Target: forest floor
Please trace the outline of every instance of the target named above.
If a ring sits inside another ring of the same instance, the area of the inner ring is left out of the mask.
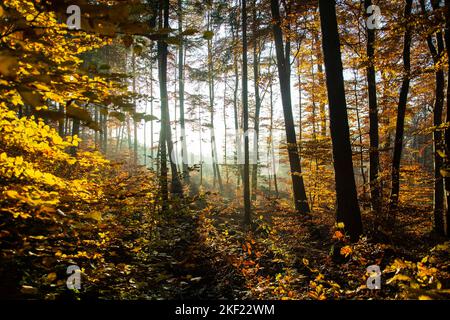
[[[310,218],[300,217],[291,210],[287,202],[259,195],[254,207],[252,226],[243,226],[239,199],[225,199],[217,194],[208,192],[196,197],[173,202],[170,210],[161,214],[156,208],[157,201],[154,197],[154,178],[145,174],[128,175],[123,173],[109,179],[104,199],[88,210],[88,224],[76,217],[64,222],[51,221],[36,227],[36,233],[23,241],[22,230],[30,226],[14,225],[12,234],[3,236],[0,272],[10,276],[1,278],[1,296],[12,298],[75,299],[342,299],[450,298],[449,241],[431,234],[430,211],[413,207],[401,209],[397,215],[396,224],[387,231],[380,228],[374,232],[371,213],[363,213],[368,236],[355,243],[350,243],[340,226],[334,225],[334,213],[316,210]],[[65,286],[66,268],[70,263],[82,267],[82,290],[68,291]],[[369,274],[365,271],[368,265],[378,265],[382,272],[382,290],[370,290],[365,286]],[[46,237],[38,235],[43,229],[47,231]]]

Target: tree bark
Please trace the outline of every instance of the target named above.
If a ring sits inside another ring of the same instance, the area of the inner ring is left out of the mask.
[[[171,170],[171,193],[180,197],[184,196],[182,186],[174,157],[172,137],[170,121],[167,86],[167,69],[168,47],[167,43],[164,40],[168,35],[163,36],[163,41],[159,41],[158,44],[160,51],[159,60],[160,58],[160,87],[161,101],[162,117],[161,126],[164,127],[164,140],[167,145],[167,152],[169,157]],[[164,14],[163,19],[163,28],[170,28],[169,21],[169,0],[161,0]]]
[[[253,43],[253,69],[254,79],[255,101],[254,133],[254,143],[253,150],[255,154],[253,155],[252,174],[252,200],[256,200],[258,173],[259,151],[259,146],[258,142],[259,138],[259,130],[261,102],[260,92],[259,88],[260,70],[260,54],[257,50],[261,51],[263,48],[259,48],[260,42],[258,41],[257,34],[258,30],[257,17],[256,0],[253,0]]]
[[[396,210],[398,206],[400,183],[400,167],[403,145],[404,126],[406,109],[410,82],[410,56],[412,35],[411,28],[409,25],[409,20],[412,8],[412,0],[406,0],[404,14],[405,23],[407,23],[404,39],[403,56],[403,78],[398,105],[395,140],[394,145],[394,150],[391,175],[391,191],[389,207],[390,211]]]
[[[244,224],[251,224],[251,211],[250,188],[249,165],[249,148],[248,125],[249,116],[248,111],[248,77],[247,54],[247,13],[246,0],[242,0],[242,32],[243,50],[242,73],[242,88],[243,110],[243,118],[244,140],[244,171],[243,175],[244,193]]]
[[[362,224],[360,210],[357,197],[357,193],[352,160],[352,155],[345,92],[341,55],[335,4],[335,0],[319,0],[319,5],[322,34],[322,42],[325,66],[326,77],[330,117],[330,129],[333,147],[333,153],[337,202],[337,222],[343,222],[346,230],[353,241],[356,241],[362,233]]]
[[[433,134],[434,168],[434,199],[433,203],[434,209],[434,229],[438,234],[445,235],[444,218],[444,181],[441,172],[443,165],[443,158],[440,154],[444,149],[441,130],[434,130]],[[442,33],[439,30],[436,34],[437,49],[434,43],[432,35],[427,35],[427,44],[436,70],[435,75],[435,98],[433,114],[433,125],[438,128],[442,123],[442,119],[444,103],[444,95],[445,77],[444,70],[439,65],[440,58],[444,52],[444,41]],[[427,15],[425,0],[420,0],[420,4],[423,14]],[[435,1],[431,1],[432,3],[433,10],[439,9],[439,5]]]
[[[446,10],[445,40],[446,44],[448,64],[447,83],[447,95],[446,99],[447,103],[446,110],[446,119],[447,123],[450,122],[450,0],[445,0]],[[450,177],[445,177],[446,202],[447,206],[446,217],[446,235],[450,237]],[[450,129],[445,130],[446,157],[446,166],[449,167],[449,161],[450,139]]]
[[[214,75],[213,58],[212,39],[207,41],[208,53],[208,78],[209,94],[210,128],[210,140],[212,164],[214,176],[214,186],[217,180],[219,186],[219,190],[223,193],[223,185],[219,166],[218,161],[217,151],[217,147],[215,135],[214,120],[215,104]],[[207,23],[208,31],[210,31],[211,25],[210,17],[210,13],[208,10]]]
[[[296,211],[300,213],[307,214],[310,212],[305,189],[298,150],[295,128],[292,111],[292,107],[290,87],[290,81],[289,62],[286,58],[286,54],[283,45],[283,35],[281,27],[281,18],[279,10],[279,4],[278,0],[271,0],[271,10],[274,21],[273,26],[273,30],[275,42],[277,61],[284,117],[288,152],[294,197]]]
[[[376,73],[374,64],[375,52],[375,30],[367,28],[367,47],[366,51],[368,60],[368,64],[366,68],[368,87],[369,111],[369,136],[370,140],[369,153],[369,177],[371,200],[372,210],[378,213],[380,213],[382,209],[381,191],[381,187],[379,179],[379,130],[377,94],[376,83]],[[372,6],[372,0],[365,0],[364,3],[366,13],[368,7]]]
[[[184,80],[184,40],[182,36],[180,36],[180,41],[178,63],[179,97],[180,115],[181,137],[181,146],[182,168],[183,178],[188,184],[190,180],[188,165],[188,158],[186,137],[185,130],[185,121],[184,98]],[[180,34],[182,33],[183,27],[183,15],[182,0],[178,0],[178,30]]]

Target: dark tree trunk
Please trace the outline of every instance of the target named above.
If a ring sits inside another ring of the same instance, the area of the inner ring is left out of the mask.
[[[103,116],[103,125],[102,129],[103,141],[103,151],[106,156],[108,149],[108,131],[107,122],[107,118],[108,116],[106,111],[105,114]]]
[[[404,12],[404,17],[407,24],[404,37],[403,58],[403,78],[398,105],[395,140],[394,145],[394,150],[391,175],[391,180],[390,211],[397,209],[399,196],[400,182],[400,167],[403,145],[404,127],[405,117],[410,81],[410,68],[411,70],[410,62],[411,40],[412,36],[411,29],[409,25],[409,20],[412,8],[412,0],[406,0]]]
[[[95,112],[94,119],[95,123],[98,124],[99,122],[99,108],[96,104],[94,107],[94,114]],[[95,130],[95,137],[94,139],[95,143],[95,147],[98,148],[99,144],[99,131],[97,130]],[[62,121],[62,132],[64,132],[64,121]]]
[[[379,179],[379,131],[377,94],[376,83],[376,73],[374,63],[375,51],[374,47],[375,41],[375,30],[367,28],[367,50],[368,64],[366,70],[368,86],[369,112],[369,136],[370,140],[369,153],[369,164],[370,168],[369,175],[371,200],[372,210],[380,214],[382,208],[381,203],[381,187]],[[372,5],[372,0],[365,0],[365,10]]]
[[[273,26],[273,30],[275,41],[278,71],[279,75],[280,86],[285,124],[288,153],[290,165],[293,190],[296,211],[300,213],[306,214],[310,212],[303,179],[299,154],[292,111],[292,107],[290,87],[290,81],[289,62],[286,58],[286,54],[283,45],[283,35],[281,27],[281,19],[278,0],[271,0],[271,10],[274,21]]]
[[[234,163],[237,169],[237,181],[236,186],[239,187],[240,179],[242,176],[242,172],[240,164],[238,164],[238,157],[240,154],[240,141],[239,136],[238,103],[239,81],[238,55],[235,53],[233,56],[234,82],[235,86],[233,94],[233,107],[234,117],[235,139],[235,148]],[[231,21],[231,28],[233,44],[235,46],[237,46],[237,40],[239,36],[239,23],[236,15]]]
[[[330,129],[333,147],[333,154],[335,175],[337,202],[337,221],[344,223],[345,229],[349,234],[352,240],[356,241],[362,233],[362,224],[360,210],[357,197],[357,193],[352,160],[352,153],[349,130],[345,92],[341,55],[335,4],[335,0],[319,0],[319,5],[322,34],[322,42],[324,57],[329,106],[330,118]]]
[[[137,122],[134,116],[133,118],[133,132],[134,136],[133,141],[133,163],[135,167],[137,166],[138,162],[138,156],[137,127],[138,123]],[[133,46],[132,51],[132,71],[133,75],[132,86],[133,94],[136,94],[136,56],[135,51]],[[136,113],[137,112],[137,108],[136,99],[133,99],[134,105],[135,103],[135,108],[134,112]]]
[[[244,171],[243,175],[244,193],[244,224],[251,224],[251,202],[250,198],[249,155],[248,119],[249,118],[248,109],[248,84],[247,47],[247,15],[246,0],[242,0],[242,32],[243,50],[242,73],[242,88],[243,110],[243,118],[244,140]]]
[[[445,3],[447,9],[446,13],[445,40],[446,44],[448,64],[447,85],[447,94],[446,101],[447,99],[446,114],[446,121],[450,123],[450,0],[446,0]],[[446,217],[446,235],[450,237],[450,177],[445,177],[446,202],[447,206]],[[446,157],[446,166],[449,167],[449,162],[450,138],[450,129],[445,130]]]
[[[214,77],[213,57],[212,39],[207,41],[208,53],[208,77],[209,97],[210,121],[210,139],[212,164],[214,175],[214,186],[217,180],[219,186],[219,190],[223,193],[223,185],[220,170],[219,163],[218,165],[217,147],[215,135],[214,121],[215,103]],[[208,14],[207,21],[208,31],[210,31],[211,24],[210,19],[211,19],[209,11]]]
[[[317,62],[318,80],[320,88],[319,102],[320,122],[320,135],[325,138],[327,133],[326,124],[326,120],[325,101],[326,101],[322,95],[322,89],[325,85],[325,80],[323,72],[323,67],[322,63],[323,59],[322,51],[320,45],[318,32],[314,32],[314,41],[316,45]]]
[[[438,234],[445,235],[444,220],[444,181],[441,172],[443,164],[443,158],[439,153],[444,150],[441,130],[434,130],[433,135],[434,163],[434,173],[435,177],[434,184],[434,199],[433,203],[434,207],[434,229]],[[433,114],[433,125],[438,128],[442,123],[442,119],[444,103],[444,95],[445,77],[444,70],[439,65],[440,58],[444,51],[444,41],[442,32],[437,32],[436,35],[437,49],[434,43],[432,35],[427,35],[427,42],[433,61],[436,70],[435,77],[435,100]],[[427,14],[424,0],[420,0],[420,4],[423,12],[425,15]],[[433,10],[439,9],[439,5],[434,1],[432,1]]]
[[[160,71],[159,75],[160,79],[160,88],[162,116],[161,122],[161,126],[164,133],[161,146],[167,144],[167,153],[169,157],[171,170],[171,177],[172,181],[171,186],[171,193],[183,197],[183,192],[182,187],[174,157],[171,129],[170,124],[170,118],[168,101],[167,82],[167,69],[168,47],[167,43],[163,40],[158,42],[160,66]],[[163,28],[169,28],[169,0],[162,0],[163,18]],[[161,158],[161,165],[163,161]],[[164,39],[167,36],[163,36]]]
[[[167,74],[167,44],[161,40],[157,42],[158,60],[159,82],[161,102],[161,125],[159,143],[160,171],[160,190],[163,210],[167,209],[168,199],[169,201],[168,192],[168,173],[167,160],[166,137],[167,123],[166,114],[164,108],[168,108],[167,95],[167,84],[166,80]],[[160,5],[159,12],[159,27],[162,28],[163,24],[162,18],[163,16],[163,3],[166,9],[168,5],[166,0],[161,0],[159,4]]]
[[[260,61],[260,54],[258,51],[262,50],[259,48],[260,42],[258,41],[257,34],[258,30],[257,17],[256,0],[253,0],[253,39],[254,43],[253,52],[253,71],[254,77],[255,99],[255,106],[254,129],[254,145],[253,150],[255,154],[253,155],[252,174],[252,200],[256,200],[258,171],[259,153],[258,141],[259,139],[259,128],[260,118],[261,100],[259,86],[260,73],[259,69]]]
[[[65,109],[63,104],[59,104],[59,112],[61,117],[58,121],[58,132],[59,136],[63,137],[64,135],[64,111]],[[97,134],[96,132],[96,136],[97,138]],[[97,117],[97,112],[96,115]]]
[[[180,41],[178,63],[179,91],[180,116],[181,136],[181,140],[182,148],[181,152],[182,160],[182,171],[184,180],[188,183],[190,179],[188,167],[188,161],[187,146],[185,130],[185,121],[184,98],[184,40],[181,36]],[[180,35],[183,30],[183,15],[182,0],[178,0],[178,28]]]
[[[280,197],[279,196],[278,186],[277,175],[276,169],[277,169],[275,162],[275,152],[273,140],[273,120],[274,110],[273,87],[272,82],[271,80],[269,87],[270,85],[270,148],[272,159],[271,157],[272,163],[272,169],[274,185],[276,198]]]

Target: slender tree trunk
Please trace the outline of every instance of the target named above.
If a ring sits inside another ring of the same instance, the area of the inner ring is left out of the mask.
[[[64,135],[64,109],[65,109],[63,104],[59,104],[59,113],[61,114],[61,118],[58,121],[58,132],[59,136],[63,137]],[[96,137],[97,139],[97,135],[96,133]],[[97,118],[96,123],[98,120]],[[97,112],[96,115],[97,117]],[[96,132],[97,134],[97,131]]]
[[[189,183],[190,179],[188,165],[188,157],[185,127],[184,93],[184,85],[185,81],[184,72],[184,40],[181,36],[180,41],[178,63],[179,96],[180,114],[181,138],[181,143],[182,171],[184,180]],[[178,30],[181,35],[183,28],[183,15],[182,0],[178,0]]]
[[[307,214],[310,212],[303,179],[302,174],[297,142],[296,140],[295,127],[293,118],[290,88],[290,81],[289,62],[286,58],[286,54],[283,48],[283,35],[281,27],[281,18],[279,10],[279,4],[278,0],[271,0],[271,8],[272,16],[275,22],[273,24],[273,30],[275,42],[277,61],[281,92],[286,134],[288,153],[290,165],[293,190],[296,211],[300,213]]]
[[[382,210],[381,187],[379,179],[379,140],[378,117],[378,108],[376,86],[376,73],[374,64],[375,50],[374,46],[375,44],[375,30],[367,28],[367,49],[366,49],[368,60],[368,64],[366,70],[368,86],[369,110],[369,136],[370,140],[369,153],[369,177],[372,209],[379,214]],[[372,0],[365,0],[364,4],[366,12],[368,7],[372,5]]]
[[[147,120],[146,122],[144,118],[144,142],[143,140],[144,146],[143,144],[144,152],[144,165],[146,169],[147,167],[147,129]],[[146,100],[146,102],[144,114],[146,117],[148,110],[148,100]],[[148,93],[148,83],[146,83],[146,89]]]
[[[345,92],[341,55],[335,4],[335,0],[319,0],[319,5],[322,35],[322,42],[324,57],[327,86],[330,117],[330,129],[333,147],[333,154],[335,174],[337,205],[337,222],[343,222],[346,230],[349,234],[352,240],[356,241],[362,233],[362,224],[360,210],[357,197],[357,193],[352,160],[352,155]]]
[[[238,106],[239,78],[238,57],[236,51],[233,55],[234,59],[233,58],[234,80],[235,86],[233,94],[233,108],[234,116],[235,138],[235,148],[234,163],[237,169],[238,174],[237,175],[237,187],[239,187],[240,182],[240,178],[242,175],[242,171],[239,162],[238,164],[238,159],[240,154],[241,148],[239,134]],[[237,39],[239,35],[238,21],[236,16],[231,23],[231,28],[233,43],[236,47],[238,43]]]
[[[157,42],[158,52],[158,61],[159,81],[161,105],[161,125],[159,143],[160,167],[160,185],[163,210],[167,209],[169,197],[168,196],[168,175],[167,158],[166,139],[168,123],[166,116],[165,108],[168,108],[167,81],[167,44],[162,40]],[[163,10],[164,12],[164,23],[168,5],[168,0],[160,0],[159,17],[159,27],[163,28]]]
[[[128,151],[131,152],[132,148],[131,130],[130,118],[130,114],[128,113],[127,112],[126,121],[127,136],[128,146]]]
[[[403,58],[403,78],[398,105],[396,127],[396,132],[394,146],[394,150],[391,175],[391,180],[390,211],[397,209],[398,205],[400,182],[400,167],[403,145],[404,126],[407,102],[410,83],[410,59],[411,41],[412,35],[411,28],[409,25],[409,20],[412,8],[412,0],[406,0],[404,12],[404,17],[407,24],[404,37]]]
[[[226,111],[227,105],[227,90],[228,76],[229,75],[225,74],[224,87],[223,109],[224,132],[224,164],[226,172],[226,183],[228,186],[229,182],[229,171],[227,157],[227,133],[228,129],[227,124],[227,115]]]
[[[275,162],[275,153],[273,139],[273,114],[274,110],[273,97],[273,87],[272,82],[271,80],[269,89],[270,91],[270,145],[272,160],[271,158],[272,167],[272,171],[274,183],[275,193],[277,199],[279,197],[278,184],[277,177],[277,173],[276,169],[277,169]]]
[[[302,101],[302,82],[300,70],[301,66],[300,57],[298,59],[298,66],[297,64],[298,70],[298,101],[299,107],[298,105],[299,112],[299,116],[298,131],[299,129],[298,138],[299,136],[298,143],[299,147],[298,149],[300,161],[301,161],[302,157],[302,153],[303,143],[302,138],[303,140],[303,133],[302,116],[303,112]]]
[[[322,65],[323,58],[322,51],[320,45],[318,32],[314,32],[314,41],[316,45],[317,63],[318,76],[319,88],[320,88],[319,93],[319,102],[320,124],[320,135],[325,138],[327,133],[326,122],[325,99],[322,94],[322,91],[325,86],[325,80],[323,70],[323,63]]]
[[[248,105],[248,76],[247,53],[247,13],[246,0],[242,0],[242,32],[243,50],[242,73],[243,118],[244,140],[244,172],[243,176],[244,192],[244,224],[251,224],[251,202],[250,198],[249,155],[249,148],[248,125],[249,120]]]
[[[199,128],[199,142],[200,160],[200,187],[204,186],[203,185],[203,162],[202,143],[202,124],[201,111],[201,107],[199,103],[198,110]]]
[[[154,115],[154,101],[153,80],[153,60],[151,60],[150,69],[150,97],[150,109],[151,115]],[[153,170],[155,161],[154,156],[155,156],[154,151],[154,121],[152,120],[150,124],[150,145],[151,163],[151,167]]]
[[[212,43],[212,39],[208,41],[208,74],[209,96],[210,122],[210,131],[211,155],[213,164],[212,164],[214,175],[214,185],[217,179],[220,191],[223,192],[223,185],[219,166],[218,161],[216,140],[215,139],[214,118],[215,106],[214,73]],[[208,20],[208,30],[209,32],[211,27],[210,16],[210,12],[208,12],[207,20]]]
[[[260,43],[257,37],[258,28],[257,19],[256,0],[253,0],[253,40],[254,44],[253,49],[253,69],[254,79],[255,101],[254,133],[253,151],[254,151],[253,157],[252,174],[252,201],[256,200],[257,188],[258,165],[259,159],[259,130],[261,102],[260,92],[259,88],[260,70],[260,53],[263,49],[259,47]]]
[[[123,127],[121,123],[120,122],[118,129],[117,135],[116,148],[116,153],[118,153],[120,149],[121,145],[122,138],[123,132]],[[101,116],[100,114],[100,118],[101,120]]]
[[[108,149],[108,133],[107,120],[107,116],[106,112],[103,112],[103,116],[101,112],[101,119],[102,117],[101,124],[101,138],[102,136],[101,143],[101,149],[106,156]]]
[[[445,0],[446,9],[446,17],[445,38],[447,53],[447,63],[448,67],[447,80],[447,95],[446,99],[447,103],[446,110],[446,121],[450,123],[450,0]],[[445,177],[446,202],[447,206],[446,217],[446,235],[450,237],[450,177]],[[445,130],[446,157],[446,166],[450,165],[449,164],[450,136],[450,129]]]
[[[360,168],[361,176],[363,180],[363,193],[365,196],[366,192],[366,176],[364,170],[364,163],[363,142],[363,135],[361,126],[361,122],[359,110],[358,84],[358,71],[357,67],[355,67],[354,72],[354,79],[355,83],[354,84],[355,106],[356,113],[357,119],[357,126],[359,138],[360,150]]]
[[[444,181],[441,172],[443,165],[443,158],[439,153],[443,154],[444,149],[442,133],[440,130],[434,130],[433,134],[434,168],[434,202],[434,229],[438,234],[445,235],[444,216]],[[440,59],[444,51],[444,40],[442,32],[438,31],[436,34],[437,49],[434,43],[432,34],[427,36],[427,44],[436,70],[435,75],[435,100],[433,114],[433,125],[438,128],[442,123],[442,119],[444,103],[444,98],[445,76],[443,68],[439,66]],[[420,0],[420,5],[424,15],[427,15],[425,0]],[[433,10],[439,9],[439,4],[435,1],[431,1]]]
[[[134,126],[133,127],[134,131],[133,148],[134,152],[133,153],[133,160],[134,166],[137,166],[138,162],[138,146],[137,135],[138,137],[137,130],[137,126],[138,124],[134,116],[133,118],[133,122]],[[133,94],[136,94],[136,55],[133,47],[132,58],[132,66],[133,78],[132,82],[133,90]],[[135,106],[135,113],[137,112],[137,108],[136,99],[133,99]]]
[[[181,197],[183,196],[183,192],[174,156],[171,130],[167,86],[167,69],[168,47],[167,43],[163,40],[158,42],[159,49],[160,69],[160,88],[162,116],[161,123],[164,132],[163,141],[160,146],[167,144],[167,152],[169,157],[171,170],[171,193]],[[161,0],[164,14],[163,17],[163,28],[169,28],[169,0]],[[164,39],[166,36],[163,36]]]
[[[95,113],[94,119],[96,124],[100,123],[99,122],[99,108],[96,104],[94,107]],[[95,142],[95,146],[98,150],[99,140],[99,131],[97,130],[95,130],[95,136],[94,140]],[[64,122],[63,123],[64,125]]]

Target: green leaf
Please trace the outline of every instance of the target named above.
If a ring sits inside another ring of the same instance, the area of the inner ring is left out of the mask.
[[[152,115],[145,115],[144,117],[144,121],[147,122],[151,121],[158,120],[158,118],[156,116]]]
[[[203,34],[203,38],[207,40],[212,40],[212,39],[214,36],[214,32],[212,31],[205,31]]]
[[[125,118],[125,114],[120,112],[115,111],[108,114],[110,115],[110,116],[115,118],[121,122],[124,122],[126,117]]]

